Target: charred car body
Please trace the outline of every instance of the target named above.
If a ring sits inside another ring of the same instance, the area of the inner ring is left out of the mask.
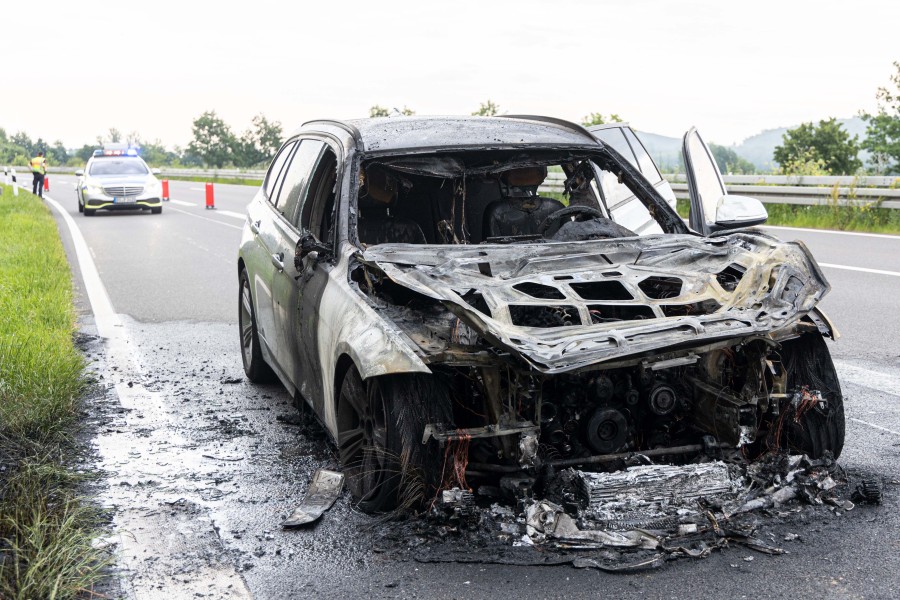
[[[319,417],[335,441],[351,492],[365,510],[382,510],[452,485],[497,485],[501,477],[530,484],[548,467],[615,468],[619,458],[637,452],[674,461],[726,446],[753,456],[772,446],[787,445],[814,457],[841,451],[845,429],[841,391],[823,338],[836,335],[816,305],[830,287],[804,245],[783,242],[758,231],[734,228],[763,222],[766,212],[756,201],[728,196],[708,149],[693,129],[684,138],[691,193],[691,228],[628,160],[575,124],[541,117],[403,118],[308,122],[284,144],[250,207],[239,255],[241,345],[246,375],[255,382],[274,374]],[[560,200],[538,192],[549,168],[564,173],[566,194]]]

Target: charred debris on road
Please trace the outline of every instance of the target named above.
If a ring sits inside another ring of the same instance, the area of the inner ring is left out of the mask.
[[[503,479],[499,489],[479,489],[476,493],[457,487],[439,492],[428,510],[377,526],[378,550],[426,562],[471,562],[522,565],[566,564],[612,572],[632,572],[658,568],[677,558],[706,558],[714,551],[734,545],[768,555],[785,554],[787,543],[804,538],[806,528],[815,520],[853,510],[858,503],[881,504],[882,487],[878,478],[846,473],[829,455],[817,460],[775,451],[749,464],[738,452],[714,450],[685,465],[654,464],[638,453],[621,462],[623,470],[608,472],[587,472],[571,468],[545,475],[546,482],[537,493],[518,478]]]

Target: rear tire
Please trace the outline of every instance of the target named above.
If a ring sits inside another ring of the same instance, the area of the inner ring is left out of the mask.
[[[84,206],[83,213],[85,217],[90,217],[95,215],[96,209],[90,209]]]
[[[247,378],[254,383],[267,383],[272,381],[274,374],[269,366],[262,357],[257,327],[247,271],[243,269],[239,277],[239,329],[243,367]]]
[[[806,334],[797,339],[785,342],[782,347],[782,360],[787,373],[787,390],[797,390],[806,385],[810,391],[819,391],[827,402],[825,409],[819,403],[798,416],[796,407],[788,406],[783,416],[782,445],[792,452],[803,453],[813,459],[821,458],[829,451],[835,460],[841,455],[845,439],[845,415],[841,388],[825,339],[820,334]]]
[[[84,211],[84,206],[80,200],[79,199],[78,206],[78,211],[81,213],[85,212]]]
[[[162,210],[162,207],[152,207],[150,210],[151,214],[161,214]]]
[[[368,513],[412,508],[433,494],[440,483],[443,461],[441,450],[434,439],[422,445],[424,426],[429,423],[450,423],[452,419],[447,388],[434,375],[404,374],[380,377],[363,381],[355,367],[350,366],[339,388],[337,414],[339,458],[347,478],[347,486],[359,508]]]

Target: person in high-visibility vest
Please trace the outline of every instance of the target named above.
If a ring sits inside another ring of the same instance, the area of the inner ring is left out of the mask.
[[[31,159],[31,166],[33,174],[33,194],[37,195],[42,198],[42,196],[46,171],[46,160],[43,152],[38,152],[36,157]]]

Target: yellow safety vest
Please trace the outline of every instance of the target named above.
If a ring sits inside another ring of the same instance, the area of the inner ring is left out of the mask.
[[[31,167],[33,172],[35,173],[46,174],[45,157],[36,157],[31,160]]]

